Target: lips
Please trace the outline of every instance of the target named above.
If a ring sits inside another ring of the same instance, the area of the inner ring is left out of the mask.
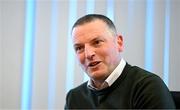
[[[93,61],[95,62],[90,62],[88,65],[88,67],[94,67],[100,63],[100,61]]]

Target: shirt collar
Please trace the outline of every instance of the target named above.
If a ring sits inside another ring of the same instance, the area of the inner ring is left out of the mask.
[[[114,70],[108,77],[102,85],[100,89],[93,86],[93,84],[92,80],[89,80],[87,84],[87,87],[94,90],[99,90],[109,87],[107,86],[111,86],[117,79],[121,74],[126,64],[125,60],[122,58],[120,62],[116,68]]]

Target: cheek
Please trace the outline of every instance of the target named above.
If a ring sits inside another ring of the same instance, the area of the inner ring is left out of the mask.
[[[80,64],[84,64],[85,60],[84,56],[82,54],[78,54],[76,55]]]
[[[115,47],[110,47],[112,48],[108,48],[104,49],[103,53],[102,54],[102,55],[104,58],[107,64],[108,63],[113,63],[114,61],[115,60],[116,60],[118,52],[117,48],[116,50]]]
[[[111,50],[107,48],[102,49],[98,50],[98,57],[102,58],[100,59],[106,62],[110,59],[111,55],[109,54],[111,54]]]

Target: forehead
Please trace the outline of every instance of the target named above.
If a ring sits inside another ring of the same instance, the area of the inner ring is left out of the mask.
[[[101,20],[96,20],[88,23],[86,23],[82,25],[80,25],[76,27],[72,30],[72,38],[74,42],[76,42],[82,40],[93,39],[95,37],[109,35],[110,33],[109,29],[106,23],[105,23]]]

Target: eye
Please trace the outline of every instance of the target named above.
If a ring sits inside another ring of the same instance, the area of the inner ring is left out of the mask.
[[[96,42],[95,40],[93,44],[96,46],[100,46],[103,41],[101,40],[96,40]]]
[[[85,49],[81,46],[79,46],[75,47],[76,54],[77,53],[79,53],[83,51]]]
[[[98,40],[94,42],[96,43],[94,44],[99,44],[101,42]]]

